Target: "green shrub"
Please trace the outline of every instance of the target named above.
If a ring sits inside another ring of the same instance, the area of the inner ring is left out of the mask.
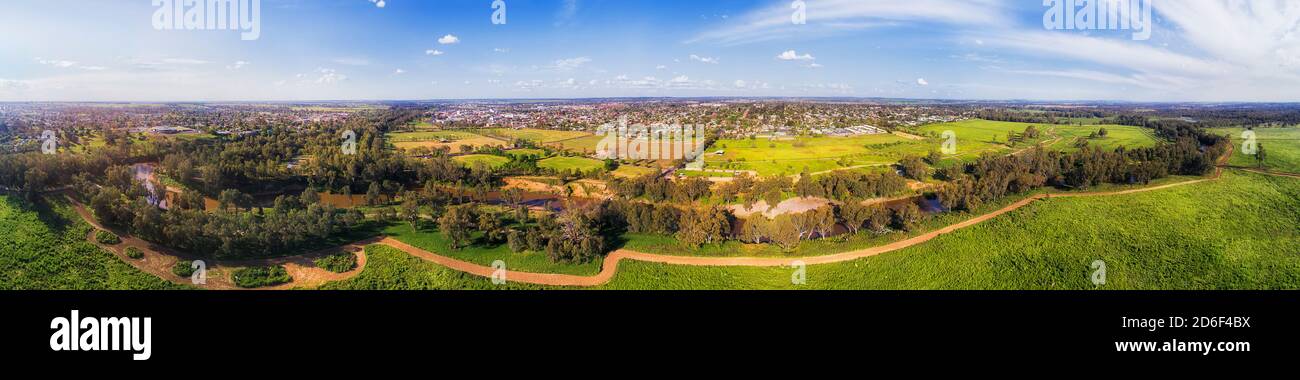
[[[236,285],[242,288],[253,288],[273,286],[291,282],[292,278],[283,266],[274,266],[270,267],[251,267],[239,269],[233,272],[233,278]]]
[[[180,277],[185,278],[190,278],[195,271],[192,266],[192,262],[190,261],[181,260],[174,264],[172,268],[172,273]]]
[[[143,253],[140,249],[133,247],[128,247],[125,251],[126,256],[133,259],[140,259],[144,257]]]
[[[95,237],[96,241],[101,244],[110,245],[116,245],[121,243],[121,239],[116,235],[110,232],[101,230],[96,232]]]
[[[313,262],[318,267],[336,273],[343,273],[353,270],[357,265],[357,258],[355,254],[346,252],[319,258]]]

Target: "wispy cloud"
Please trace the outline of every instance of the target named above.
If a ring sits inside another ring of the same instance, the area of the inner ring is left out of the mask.
[[[1007,18],[1002,0],[973,0],[961,1],[939,0],[806,0],[806,24],[796,24],[792,22],[792,12],[789,2],[782,2],[733,18],[686,41],[690,43],[703,42],[730,45],[782,39],[826,37],[870,28],[926,22],[959,25],[1005,25]]]

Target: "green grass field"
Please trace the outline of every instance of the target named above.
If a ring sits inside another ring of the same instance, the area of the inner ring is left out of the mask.
[[[0,237],[0,289],[13,290],[148,290],[184,288],[140,271],[123,262],[113,255],[86,241],[91,227],[79,218],[64,200],[58,199],[42,204],[31,204],[10,196],[0,196],[0,230],[6,231]]]
[[[922,133],[934,136],[942,136],[943,132],[951,130],[957,135],[957,161],[970,160],[986,153],[1003,154],[1028,147],[1038,143],[1046,143],[1047,149],[1063,151],[1075,151],[1079,149],[1074,144],[1081,139],[1088,140],[1090,145],[1109,150],[1122,146],[1131,148],[1154,146],[1158,141],[1151,131],[1140,127],[1116,125],[1059,125],[992,121],[975,119],[957,122],[928,125],[921,128]],[[1008,132],[1022,133],[1031,124],[1043,134],[1039,138],[1020,143],[1013,147],[1008,145]],[[1089,135],[1100,130],[1104,127],[1109,134],[1104,138],[1088,139]]]
[[[1101,289],[1300,289],[1300,180],[1228,171],[1220,181],[1123,196],[1095,198],[1060,198],[1042,201],[968,229],[964,229],[900,251],[848,262],[807,267],[807,285],[791,285],[791,268],[722,268],[674,266],[635,262],[620,264],[620,272],[606,288],[619,289],[1092,289],[1090,263],[1100,259],[1107,264],[1107,284]]]
[[[1157,139],[1151,130],[1142,127],[1118,125],[1087,125],[1083,126],[1067,125],[1050,125],[1045,127],[1053,134],[1063,138],[1048,146],[1052,150],[1071,151],[1079,150],[1074,145],[1075,141],[1082,139],[1087,140],[1091,146],[1109,150],[1122,146],[1127,148],[1148,147],[1153,146],[1157,143]],[[1089,135],[1100,130],[1104,127],[1108,133],[1104,138],[1089,139]]]
[[[581,157],[553,157],[539,162],[539,167],[560,170],[578,170],[584,172],[604,167],[604,161]]]
[[[1293,173],[1300,173],[1300,127],[1289,127],[1285,128],[1255,128],[1257,142],[1264,147],[1266,155],[1265,167],[1274,170]],[[1234,143],[1234,154],[1230,161],[1230,165],[1256,167],[1258,164],[1254,156],[1244,153],[1242,148],[1243,142],[1242,136],[1243,128],[1217,128],[1210,131],[1222,135],[1228,135]]]
[[[894,163],[909,154],[924,155],[930,151],[940,149],[939,143],[927,140],[911,140],[897,136],[884,134],[847,137],[799,137],[792,140],[742,139],[721,139],[706,149],[705,163],[707,169],[752,170],[763,176],[774,175],[794,175],[806,170],[816,172],[844,168],[836,161],[845,160],[850,166]],[[724,151],[723,155],[713,154],[720,150]]]
[[[490,168],[495,168],[504,165],[510,161],[510,159],[506,157],[482,154],[472,154],[470,155],[456,156],[453,159],[465,166],[471,168],[480,163]]]

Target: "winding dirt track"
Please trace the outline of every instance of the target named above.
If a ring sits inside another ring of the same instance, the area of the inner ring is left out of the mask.
[[[1155,191],[1217,180],[1222,176],[1222,164],[1231,154],[1230,150],[1220,161],[1221,165],[1211,177],[1150,187],[1108,192],[1062,193],[1035,195],[982,215],[917,236],[884,245],[830,255],[792,258],[714,257],[682,256],[652,254],[622,249],[612,252],[605,258],[600,272],[593,276],[586,276],[508,271],[504,272],[506,281],[541,285],[586,287],[598,286],[609,282],[617,272],[619,263],[624,260],[688,266],[721,266],[783,267],[800,263],[808,265],[836,263],[868,257],[899,250],[924,243],[942,235],[975,225],[1021,208],[1043,199],[1114,196]],[[305,255],[274,259],[233,262],[217,262],[208,269],[260,265],[286,265],[295,282],[268,289],[311,288],[326,282],[351,278],[365,268],[366,258],[363,247],[374,244],[388,246],[424,260],[455,270],[483,277],[491,277],[497,271],[493,268],[437,254],[399,241],[388,236],[358,242],[342,247]],[[105,247],[133,266],[177,283],[189,283],[188,279],[180,279],[170,272],[170,265],[183,256],[152,244],[121,234],[124,244]],[[327,272],[311,264],[311,259],[341,249],[355,252],[358,256],[358,267],[350,272],[339,274]],[[209,275],[209,285],[201,287],[215,289],[238,289],[226,279]],[[82,205],[69,197],[83,218],[97,229],[105,229],[92,218]],[[123,252],[126,246],[137,247],[147,256],[142,260],[128,259]],[[1242,168],[1237,169],[1268,175],[1296,178],[1300,178],[1300,174],[1271,172]],[[93,243],[93,232],[89,238]]]

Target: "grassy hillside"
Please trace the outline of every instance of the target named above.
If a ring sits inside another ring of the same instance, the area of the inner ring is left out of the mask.
[[[0,196],[0,230],[5,231],[0,236],[0,289],[84,290],[177,289],[182,287],[137,270],[85,240],[92,228],[79,218],[64,201],[58,200],[42,204],[31,204],[11,196]]]
[[[1300,127],[1288,127],[1286,128],[1255,128],[1257,142],[1265,147],[1266,155],[1265,168],[1292,173],[1300,173]],[[1229,164],[1234,165],[1256,167],[1257,162],[1254,156],[1244,153],[1242,149],[1242,137],[1243,128],[1218,128],[1210,130],[1214,133],[1229,135],[1236,148]]]

